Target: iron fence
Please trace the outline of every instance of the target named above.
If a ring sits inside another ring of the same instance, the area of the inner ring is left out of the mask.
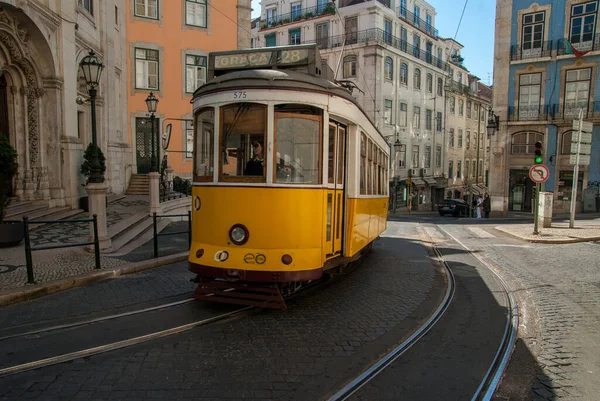
[[[397,16],[401,19],[405,20],[410,24],[421,30],[434,37],[438,37],[438,30],[434,28],[432,24],[426,21],[421,19],[420,17],[409,11],[404,7],[397,7]]]
[[[580,110],[583,110],[583,118],[588,119],[600,119],[600,101],[595,101],[587,102],[579,102],[541,105],[537,106],[508,106],[508,121],[568,121],[578,119]]]
[[[534,42],[533,47],[531,44],[511,45],[511,61],[527,59],[534,58],[546,57],[550,57],[553,49],[553,40],[535,43]]]
[[[192,231],[191,222],[191,210],[186,214],[176,214],[158,215],[155,211],[153,214],[153,239],[154,257],[157,258],[158,256],[158,237],[163,236],[181,234],[188,233],[188,250],[191,245],[191,235]],[[188,217],[188,231],[180,231],[165,233],[158,233],[157,225],[159,217]]]
[[[600,34],[596,34],[589,38],[589,40],[583,40],[579,42],[574,43],[570,42],[572,46],[575,50],[582,51],[593,51],[600,50]],[[569,41],[569,38],[565,38],[557,40],[557,55],[562,55],[567,54],[567,41]]]
[[[329,3],[306,8],[279,15],[272,16],[265,19],[261,19],[259,24],[260,30],[268,29],[277,26],[313,18],[320,16],[331,15],[335,14],[336,9],[334,1]]]

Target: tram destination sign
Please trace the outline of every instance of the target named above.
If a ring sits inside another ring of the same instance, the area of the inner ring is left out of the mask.
[[[214,60],[214,66],[215,70],[250,68],[262,67],[276,65],[305,64],[308,60],[309,53],[308,49],[275,49],[267,51],[245,52],[239,52],[231,54],[227,54],[215,55]]]

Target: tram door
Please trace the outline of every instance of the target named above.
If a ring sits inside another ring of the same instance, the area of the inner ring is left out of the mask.
[[[328,249],[327,258],[338,256],[342,253],[343,225],[344,215],[344,192],[346,133],[346,127],[333,121],[329,126],[328,134],[329,138],[328,159],[328,179],[326,220],[325,245]]]

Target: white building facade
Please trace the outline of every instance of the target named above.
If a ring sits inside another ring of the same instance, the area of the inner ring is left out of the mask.
[[[449,157],[454,163],[465,160],[465,147],[450,146],[450,127],[466,133],[467,118],[455,118],[448,122],[449,95],[454,92],[465,98],[474,95],[468,82],[468,72],[463,66],[460,57],[461,45],[452,40],[441,38],[435,28],[436,9],[424,1],[404,0],[341,0],[333,4],[323,0],[309,0],[282,2],[275,0],[262,0],[261,5],[261,18],[253,23],[253,47],[280,46],[316,42],[321,50],[321,56],[336,73],[336,80],[355,88],[352,93],[389,142],[394,156],[390,164],[390,208],[409,206],[413,209],[430,210],[442,199],[455,194],[454,187],[460,196],[464,196],[466,182],[455,177],[457,170],[449,165]]]

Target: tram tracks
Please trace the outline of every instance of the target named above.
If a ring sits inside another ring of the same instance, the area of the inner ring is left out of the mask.
[[[404,354],[426,336],[436,325],[441,320],[453,301],[456,289],[456,281],[450,265],[440,250],[436,242],[427,230],[422,230],[429,238],[429,242],[437,260],[441,262],[448,276],[448,285],[444,296],[434,312],[407,340],[379,359],[368,368],[349,382],[341,389],[327,399],[329,401],[348,400],[356,394],[368,383],[373,380],[398,360]],[[472,401],[479,400],[491,400],[510,358],[516,339],[518,323],[518,313],[516,301],[507,284],[491,265],[463,243],[440,226],[436,225],[440,230],[446,234],[465,250],[467,254],[475,258],[492,273],[498,284],[502,287],[506,304],[506,322],[503,335],[494,356],[479,385],[471,398]],[[364,395],[368,399],[368,390]]]

